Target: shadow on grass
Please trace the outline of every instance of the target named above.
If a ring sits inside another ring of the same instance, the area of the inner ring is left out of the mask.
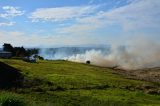
[[[20,72],[20,71],[15,68],[8,65],[2,62],[0,62],[0,88],[5,88],[6,89],[13,88],[17,88],[22,86],[24,77],[23,76]]]

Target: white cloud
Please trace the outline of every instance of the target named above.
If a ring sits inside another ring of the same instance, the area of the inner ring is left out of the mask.
[[[15,22],[11,22],[5,23],[7,22],[2,22],[1,21],[0,26],[12,26],[16,23]]]
[[[52,47],[56,45],[58,46],[63,45],[72,45],[89,44],[91,43],[96,40],[93,39],[89,41],[87,37],[86,36],[78,38],[77,38],[74,36],[58,35],[59,36],[55,35],[57,36],[52,35],[48,36],[42,36],[34,34],[31,34],[29,35],[25,33],[16,31],[0,31],[0,48],[2,44],[3,46],[3,43],[10,43],[15,46],[20,46],[24,45],[22,46],[33,47]]]
[[[0,16],[2,18],[7,18],[5,19],[12,18],[18,16],[20,16],[24,14],[24,11],[19,10],[19,7],[7,6],[3,6],[2,8],[4,12],[5,13],[1,13]]]
[[[59,34],[58,36],[50,35],[52,36],[41,36],[35,35],[27,36],[27,34],[16,32],[4,32],[0,31],[0,42],[7,42],[19,45],[19,44],[33,46],[38,45],[42,42],[41,44],[45,45],[49,45],[62,44],[62,45],[69,44],[80,44],[99,43],[97,38],[95,39],[96,37],[103,41],[108,37],[104,38],[100,37],[103,32],[100,32],[100,34],[97,33],[96,32],[94,36],[94,31],[100,28],[107,28],[111,26],[109,25],[117,25],[123,28],[124,32],[126,31],[130,32],[132,30],[136,31],[138,34],[127,33],[123,33],[130,36],[134,35],[136,36],[141,34],[138,30],[142,31],[143,34],[143,29],[148,28],[155,28],[153,27],[159,28],[160,18],[160,0],[134,0],[134,2],[130,2],[130,3],[124,6],[115,8],[111,10],[105,11],[100,11],[96,13],[93,12],[97,11],[98,6],[88,6],[72,7],[68,7],[50,8],[38,9],[31,14],[30,18],[34,21],[62,21],[75,18],[75,23],[71,25],[62,26],[55,32]],[[148,35],[144,32],[144,36]],[[91,15],[90,16],[91,13],[95,13]],[[111,35],[107,35],[105,36],[109,36]],[[106,42],[102,42],[100,43],[104,43]]]
[[[121,27],[125,33],[126,31],[129,32],[132,30],[138,32],[138,30],[142,30],[148,28],[160,28],[159,23],[160,25],[160,0],[132,0],[132,2],[129,0],[129,4],[128,4],[124,6],[115,8],[108,11],[100,11],[95,15],[90,16],[77,19],[77,22],[73,25],[69,27],[66,27],[61,31],[73,33],[74,34],[81,35],[79,34],[84,35],[86,34],[81,34],[82,32],[85,33],[91,32],[98,29],[99,28],[106,28],[111,26],[112,25],[117,25]]]
[[[67,27],[61,28],[59,29],[58,32],[66,34],[66,33],[74,35],[78,35],[77,34],[82,36],[87,35],[89,35],[86,33],[97,28],[97,26],[96,25],[91,27],[90,25],[84,24],[78,25],[80,24],[76,24],[71,26],[70,26],[66,28]]]
[[[34,11],[29,18],[31,18],[33,22],[42,21],[64,21],[70,19],[83,17],[89,15],[89,14],[94,12],[99,6],[92,5],[90,6],[79,6],[69,7],[65,7],[49,8],[41,8]]]
[[[90,0],[89,3],[90,4],[94,3],[94,0]]]
[[[134,0],[136,1],[132,2],[128,5],[118,8],[115,9],[108,12],[104,12],[101,16],[106,18],[106,20],[110,21],[114,24],[117,23],[123,27],[124,29],[128,30],[150,27],[155,27],[159,26],[158,23],[160,23],[160,0]]]

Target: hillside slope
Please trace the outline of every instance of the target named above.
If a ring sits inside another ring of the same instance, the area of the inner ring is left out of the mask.
[[[31,106],[89,106],[132,106],[130,105],[137,106],[159,106],[160,102],[160,93],[159,95],[160,88],[160,84],[158,83],[149,82],[129,79],[114,73],[112,69],[105,68],[82,64],[65,61],[39,61],[36,63],[28,63],[21,60],[14,60],[0,59],[0,61],[6,64],[15,69],[25,77],[22,80],[23,85],[20,87],[11,87],[7,89],[0,89],[0,98],[4,98],[4,95],[22,98],[26,104],[26,105]],[[0,67],[0,71],[3,69]]]

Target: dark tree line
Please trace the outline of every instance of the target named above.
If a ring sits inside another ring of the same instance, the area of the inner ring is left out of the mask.
[[[28,56],[28,57],[32,55],[38,55],[38,51],[40,50],[36,49],[26,49],[22,46],[23,47],[14,47],[10,44],[4,43],[3,48],[4,51],[11,52],[12,54],[12,56],[17,57],[24,57]]]

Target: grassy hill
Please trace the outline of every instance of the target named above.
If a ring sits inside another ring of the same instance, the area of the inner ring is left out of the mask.
[[[1,87],[0,92],[0,106],[9,106],[7,104],[13,104],[10,106],[15,106],[19,105],[21,106],[25,105],[30,106],[133,106],[160,106],[160,83],[156,82],[157,83],[130,79],[115,73],[112,69],[99,67],[83,64],[76,63],[65,61],[39,61],[36,63],[28,63],[21,60],[9,59],[0,59],[1,64],[5,65],[7,67],[0,67],[0,72],[1,76],[6,76],[7,79],[11,74],[9,70],[13,70],[17,72],[21,79],[22,80],[15,80],[15,78],[12,79],[15,81],[7,80],[12,82],[14,86],[8,86],[8,85]],[[4,74],[5,69],[8,74]],[[0,79],[3,84],[4,79]]]

